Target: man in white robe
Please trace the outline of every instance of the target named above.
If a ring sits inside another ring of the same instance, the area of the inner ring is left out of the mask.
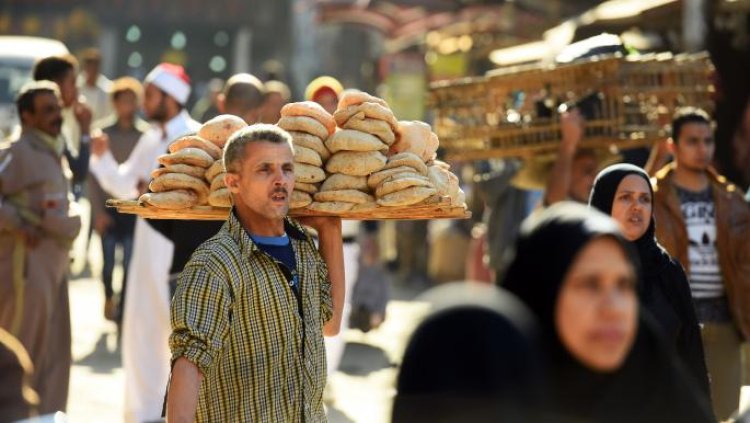
[[[169,373],[170,354],[167,342],[170,332],[168,275],[173,252],[173,244],[153,229],[143,219],[138,218],[135,229],[133,251],[129,269],[122,332],[122,355],[125,374],[125,422],[139,423],[159,420]],[[198,130],[200,124],[192,119],[184,108],[190,93],[189,79],[180,65],[160,64],[147,75],[144,81],[145,92],[144,109],[146,117],[154,123],[143,135],[126,162],[118,165],[105,143],[93,144],[90,169],[104,190],[114,197],[121,199],[133,199],[146,190],[151,171],[158,167],[157,157],[166,153],[169,143],[179,137]]]

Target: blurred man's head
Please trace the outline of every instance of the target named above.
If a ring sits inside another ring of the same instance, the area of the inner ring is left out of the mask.
[[[147,118],[160,123],[166,123],[180,113],[189,98],[190,92],[190,80],[182,66],[166,63],[162,63],[154,68],[146,77],[144,81],[145,91],[143,108]]]
[[[697,108],[682,108],[676,113],[672,123],[672,135],[670,144],[677,166],[685,170],[696,172],[704,172],[710,165],[714,157],[715,147],[713,135],[713,130],[709,116],[705,111]]]
[[[137,111],[143,95],[143,89],[139,81],[131,77],[124,77],[113,81],[111,97],[117,118],[121,120],[133,120]]]
[[[78,97],[78,89],[76,85],[76,76],[78,65],[77,61],[73,56],[68,55],[64,56],[52,56],[39,60],[35,65],[32,72],[33,78],[36,82],[44,80],[51,81],[57,84],[59,88],[62,101],[65,108],[69,107],[75,102]]]
[[[26,84],[21,90],[16,100],[17,110],[24,128],[33,128],[56,138],[60,133],[62,125],[61,102],[58,87],[56,84],[50,81],[42,80],[44,81],[36,81]]]
[[[95,86],[100,73],[101,65],[101,56],[99,50],[95,48],[89,48],[84,51],[81,56],[82,68],[87,86]]]
[[[587,203],[595,179],[599,168],[599,161],[595,151],[588,149],[582,149],[577,151],[572,163],[571,170],[571,181],[568,196],[574,200],[583,203]]]
[[[263,83],[256,77],[247,73],[241,73],[232,76],[228,79],[223,91],[220,95],[218,106],[220,113],[234,115],[241,118],[250,125],[260,121],[265,94],[265,89]]]
[[[281,81],[271,80],[264,83],[266,94],[265,100],[263,105],[262,122],[274,124],[279,121],[281,108],[291,100],[291,93],[289,87]]]

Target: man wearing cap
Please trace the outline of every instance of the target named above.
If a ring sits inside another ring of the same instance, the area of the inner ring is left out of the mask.
[[[129,268],[122,334],[122,352],[126,381],[125,418],[126,422],[140,422],[159,419],[169,368],[169,351],[166,341],[170,333],[168,276],[173,252],[173,244],[153,229],[143,219],[137,218],[132,255]],[[150,179],[150,172],[158,166],[157,157],[166,153],[169,143],[180,136],[197,131],[200,125],[190,117],[184,107],[190,95],[190,80],[181,66],[163,63],[154,68],[145,78],[144,113],[154,123],[143,135],[126,161],[119,165],[105,142],[92,143],[91,170],[104,190],[116,198],[135,199],[145,190]]]

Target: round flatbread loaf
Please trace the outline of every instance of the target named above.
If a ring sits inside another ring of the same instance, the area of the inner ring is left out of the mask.
[[[151,172],[151,177],[154,178],[167,173],[181,173],[200,178],[203,178],[204,174],[206,170],[204,168],[200,167],[183,164],[175,164],[162,167],[156,169]]]
[[[226,188],[222,188],[212,192],[211,193],[208,198],[208,202],[211,206],[218,207],[227,207],[227,208],[232,206],[232,199],[231,192]]]
[[[326,177],[325,173],[322,168],[310,165],[299,163],[295,163],[294,168],[295,182],[299,181],[305,183],[314,183],[323,181]]]
[[[352,189],[365,192],[369,191],[367,184],[367,176],[353,176],[340,173],[336,173],[328,176],[321,186],[321,191],[326,191],[347,190]]]
[[[173,153],[185,148],[198,148],[206,152],[215,160],[221,159],[222,154],[222,150],[215,144],[195,135],[190,135],[178,139],[171,143],[168,148],[169,152]]]
[[[227,173],[221,173],[215,176],[210,186],[210,191],[215,191],[222,188],[226,188],[226,186],[224,182],[224,177]]]
[[[366,118],[365,113],[357,113],[343,124],[342,128],[356,130],[371,134],[376,136],[387,145],[392,145],[396,140],[396,135],[391,127],[387,122],[380,120]]]
[[[298,190],[309,194],[313,194],[319,191],[319,184],[314,184],[306,183],[295,181],[294,188],[296,190]]]
[[[376,151],[370,152],[362,152],[340,151],[332,156],[326,164],[326,170],[331,173],[342,173],[355,176],[365,176],[382,169],[386,162],[386,157],[381,153]]]
[[[372,174],[368,177],[367,184],[370,189],[375,189],[381,182],[390,177],[397,174],[403,173],[416,174],[416,170],[414,168],[407,166],[401,166],[379,171]]]
[[[292,136],[294,145],[299,146],[305,147],[313,150],[317,152],[325,162],[331,155],[325,146],[323,140],[317,136],[309,134],[305,132],[293,131],[289,131],[290,135]]]
[[[290,209],[296,209],[303,208],[307,206],[313,202],[312,198],[310,194],[297,190],[293,190],[292,195],[290,199]]]
[[[351,210],[355,205],[355,203],[341,202],[313,202],[306,209],[319,212],[334,214],[341,213]]]
[[[325,139],[329,136],[328,129],[321,123],[313,118],[305,116],[289,116],[285,117],[282,117],[276,125],[287,131],[299,131],[314,135],[321,139]]]
[[[405,152],[409,152],[414,154],[421,158],[423,162],[426,160],[427,153],[432,133],[430,125],[424,122],[418,121],[398,121],[399,126],[398,130],[399,138],[394,144],[390,146],[390,150],[391,154],[396,154]],[[429,152],[430,157],[434,151]]]
[[[337,109],[343,109],[350,106],[361,104],[366,102],[379,104],[387,108],[390,108],[386,101],[380,98],[371,95],[363,91],[353,90],[349,90],[344,92],[338,102]]]
[[[209,193],[209,186],[202,180],[193,176],[177,173],[167,173],[152,180],[149,185],[149,189],[154,192],[163,192],[184,189],[193,190],[198,196],[198,205],[206,204]]]
[[[211,142],[220,148],[224,146],[231,135],[238,130],[248,126],[246,122],[239,117],[234,115],[224,114],[215,117],[204,123],[199,130],[197,134],[200,137]]]
[[[377,203],[382,206],[391,207],[407,206],[416,204],[423,201],[436,193],[436,189],[429,187],[412,187],[404,190],[392,193],[377,199]]]
[[[374,202],[375,199],[370,195],[357,190],[339,190],[335,191],[324,191],[314,194],[315,200],[319,202],[345,202],[359,204],[370,202]]]
[[[406,153],[401,153],[391,156],[388,161],[384,167],[384,169],[389,169],[398,167],[403,166],[407,166],[412,168],[416,170],[420,175],[428,176],[428,171],[427,167],[420,157],[412,153],[408,153],[404,152]]]
[[[387,122],[391,127],[393,131],[398,131],[398,122],[395,118],[392,111],[386,107],[377,103],[365,102],[360,104],[351,106],[337,110],[334,114],[334,118],[338,125],[342,126],[351,118],[358,113],[364,113],[364,116],[369,118],[381,120]]]
[[[320,104],[312,101],[305,101],[301,102],[289,103],[282,107],[280,114],[283,117],[303,116],[313,118],[325,126],[329,135],[333,134],[336,129],[336,123],[332,115],[325,110]]]
[[[376,196],[380,198],[392,193],[404,190],[411,187],[432,187],[430,181],[420,177],[403,177],[408,174],[399,174],[392,176],[379,185],[376,190]]]
[[[380,206],[375,202],[369,202],[361,204],[357,204],[349,211],[354,212],[364,212],[371,211],[378,208]]]
[[[175,190],[173,191],[163,192],[157,193],[153,192],[144,194],[140,196],[139,201],[158,208],[173,210],[185,209],[195,206],[198,202],[198,195],[192,191],[186,190]]]
[[[448,174],[450,172],[438,166],[432,166],[428,168],[429,178],[433,185],[437,190],[437,194],[441,196],[450,195],[450,182]]]
[[[320,167],[323,165],[322,159],[318,153],[312,149],[301,146],[294,146],[294,161],[298,163],[302,163]]]
[[[330,137],[325,141],[325,145],[330,152],[334,154],[339,151],[388,151],[388,146],[379,139],[373,135],[355,130],[345,129],[337,132]]]
[[[211,166],[215,161],[206,151],[196,148],[184,148],[174,153],[162,155],[158,158],[159,163],[165,166],[179,164],[185,164],[200,167],[205,169]]]
[[[225,171],[223,160],[218,160],[212,164],[209,168],[205,170],[204,176],[207,182],[212,182],[216,175],[220,173],[224,173]]]

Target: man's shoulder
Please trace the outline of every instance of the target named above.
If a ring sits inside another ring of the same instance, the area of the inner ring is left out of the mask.
[[[197,247],[192,256],[190,261],[196,264],[205,264],[223,262],[232,257],[238,255],[239,247],[235,241],[223,226],[216,234]]]

